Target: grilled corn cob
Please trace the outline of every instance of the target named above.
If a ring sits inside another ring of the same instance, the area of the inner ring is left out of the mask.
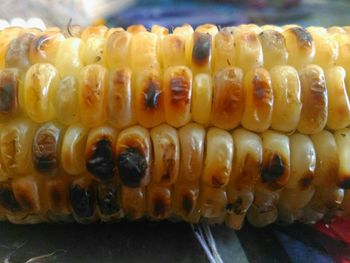
[[[259,227],[278,221],[287,224],[298,220],[310,223],[339,214],[349,218],[350,208],[348,204],[350,184],[350,168],[348,160],[350,155],[350,106],[349,102],[350,72],[350,34],[339,26],[327,29],[317,27],[303,28],[293,25],[283,27],[247,25],[219,29],[214,25],[206,24],[193,29],[189,24],[178,27],[171,31],[155,24],[150,31],[141,25],[112,29],[94,25],[70,35],[57,29],[42,31],[36,29],[6,28],[0,33],[0,217],[15,223],[35,223],[44,221],[89,223],[97,220],[116,221],[126,218],[133,220],[145,217],[154,220],[168,219],[183,220],[194,223],[204,220],[213,223],[225,223],[235,229],[241,228],[245,218],[252,224]]]

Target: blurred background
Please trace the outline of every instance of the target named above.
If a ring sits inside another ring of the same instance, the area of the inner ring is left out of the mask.
[[[194,26],[204,23],[212,23],[222,26],[246,23],[269,24],[269,23],[278,24],[297,23],[304,26],[313,25],[325,26],[350,24],[347,17],[350,11],[350,0],[225,0],[207,1],[183,0],[178,1],[172,0],[56,0],[1,0],[0,7],[0,27],[7,23],[20,25],[34,17],[39,17],[49,26],[66,26],[71,18],[73,24],[86,25],[104,23],[110,26],[127,26],[131,24],[143,24],[148,27],[155,23],[171,28],[188,22]]]

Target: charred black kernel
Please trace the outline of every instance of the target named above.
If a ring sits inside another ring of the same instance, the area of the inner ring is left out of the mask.
[[[118,173],[124,185],[131,188],[140,187],[141,181],[145,176],[146,171],[147,167],[147,163],[145,157],[141,154],[139,150],[135,148],[129,147],[119,154],[117,158],[117,163]]]
[[[16,111],[18,107],[18,103],[17,98],[18,87],[17,72],[12,70],[8,70],[4,69],[0,74],[0,113],[4,114],[8,114]]]
[[[114,175],[114,162],[112,144],[110,140],[103,138],[95,143],[92,150],[91,156],[87,159],[86,164],[87,170],[93,175],[98,178],[102,180],[107,180],[111,179]]]
[[[211,35],[205,33],[195,32],[193,36],[194,38],[194,42],[192,54],[192,61],[196,64],[200,66],[206,64],[208,61],[210,57],[211,53]]]
[[[192,195],[188,194],[185,194],[182,199],[182,207],[187,214],[190,214],[193,210],[195,205],[195,201]]]
[[[169,200],[164,196],[162,195],[155,195],[153,199],[153,208],[154,216],[157,218],[164,218],[169,210],[170,208]]]
[[[314,176],[314,174],[310,173],[312,174],[307,174],[303,176],[304,177],[300,179],[298,183],[299,183],[300,188],[303,189],[303,190],[308,188],[311,184],[313,180]]]
[[[0,186],[0,205],[6,209],[12,212],[17,212],[21,210],[20,204],[17,201],[12,190],[10,185],[9,184],[5,184]]]
[[[238,215],[242,214],[243,210],[242,206],[243,204],[243,199],[240,197],[238,197],[233,203],[229,203],[226,207],[226,210],[230,213],[236,213],[234,214]]]
[[[98,188],[98,195],[97,199],[100,210],[102,214],[107,215],[111,215],[119,211],[120,209],[117,203],[117,193],[115,188],[111,186],[99,185]]]
[[[78,217],[87,218],[93,216],[95,211],[94,209],[95,207],[95,193],[93,188],[90,184],[90,186],[86,188],[82,187],[79,185],[72,185],[70,188],[69,195],[70,203],[72,207],[74,212]]]
[[[154,82],[155,81],[150,81],[145,90],[144,95],[144,100],[145,106],[147,110],[156,109],[158,106],[160,93],[159,88],[159,84]]]
[[[344,179],[338,184],[340,188],[346,189],[350,189],[350,178],[346,178]]]
[[[6,113],[10,111],[15,95],[15,91],[13,86],[11,85],[3,85],[5,86],[0,86],[0,112]]]
[[[33,157],[34,165],[37,170],[41,172],[47,172],[51,171],[57,167],[58,159],[58,151],[60,136],[60,128],[55,125],[56,124],[50,123],[46,123],[42,127],[38,129],[34,137],[33,144]]]
[[[261,176],[263,182],[268,183],[273,182],[279,179],[283,174],[285,170],[285,165],[282,159],[281,158],[278,154],[274,154],[267,164],[262,167]]]

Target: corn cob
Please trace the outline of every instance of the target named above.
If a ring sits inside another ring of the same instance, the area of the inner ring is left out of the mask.
[[[134,220],[146,217],[152,220],[170,219],[183,220],[194,223],[205,220],[211,223],[224,223],[235,229],[241,228],[245,218],[252,224],[259,227],[278,221],[287,224],[299,220],[310,224],[337,215],[350,216],[349,196],[350,182],[350,168],[348,162],[350,151],[350,107],[349,102],[350,72],[350,36],[347,30],[339,27],[325,28],[316,27],[304,28],[294,25],[284,27],[247,25],[218,29],[215,25],[207,24],[193,29],[189,24],[175,28],[171,33],[166,28],[156,25],[149,31],[142,25],[111,29],[101,26],[94,26],[68,33],[55,29],[40,30],[34,29],[8,28],[0,31],[0,216],[16,223],[35,223],[44,221],[89,223],[96,221],[116,221],[126,218]]]

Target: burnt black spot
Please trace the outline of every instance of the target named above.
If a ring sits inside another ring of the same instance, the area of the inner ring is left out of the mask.
[[[194,207],[195,203],[193,196],[189,195],[190,194],[185,194],[182,199],[182,207],[187,214],[191,214],[189,213],[193,212]]]
[[[17,201],[12,190],[10,185],[9,184],[5,184],[0,186],[0,205],[6,209],[12,212],[19,212],[21,209],[20,205]]]
[[[300,188],[304,190],[308,188],[311,184],[313,180],[314,176],[314,174],[306,174],[308,175],[304,175],[303,178],[300,179],[298,183],[299,183]]]
[[[144,156],[140,153],[138,149],[130,147],[125,150],[117,157],[117,161],[118,173],[122,181],[125,186],[134,188],[140,186],[141,182],[145,175],[147,167],[147,163]]]
[[[350,189],[350,178],[346,178],[341,181],[340,182],[338,185],[340,188],[346,189]]]
[[[0,86],[0,112],[2,112],[6,113],[10,111],[13,100],[15,95],[14,89],[15,88],[11,85]]]
[[[73,185],[70,187],[69,196],[71,205],[75,214],[79,217],[86,218],[90,217],[94,215],[95,201],[95,192],[91,184],[88,188],[84,188],[78,185]]]
[[[57,157],[58,143],[60,136],[60,129],[52,123],[48,123],[43,126],[37,130],[33,142],[33,159],[34,165],[37,170],[41,172],[47,172],[51,171],[57,167],[57,161],[58,163]]]
[[[102,214],[106,215],[110,215],[115,213],[119,211],[119,207],[117,203],[117,194],[116,189],[112,186],[99,185],[98,188],[98,194],[97,199],[100,210]]]
[[[238,197],[233,203],[229,203],[226,207],[227,212],[230,213],[234,213],[238,215],[242,214],[243,210],[242,206],[243,204],[243,199],[240,197]]]
[[[301,45],[305,47],[311,47],[312,45],[313,39],[310,33],[306,30],[302,28],[298,27],[292,27],[294,28],[290,28],[290,29],[295,35]]]
[[[170,208],[169,203],[166,197],[161,195],[156,195],[153,199],[153,208],[154,216],[157,218],[164,218]]]
[[[263,182],[268,183],[273,182],[279,179],[283,174],[285,170],[285,166],[283,162],[283,161],[278,154],[274,154],[267,164],[262,167],[261,175]]]
[[[192,54],[192,61],[196,64],[200,66],[206,64],[208,61],[210,57],[211,53],[211,35],[205,33],[195,32],[193,36],[194,38],[194,44]]]
[[[147,110],[156,109],[158,106],[159,98],[160,94],[159,89],[159,85],[156,83],[151,81],[145,90],[144,97],[144,103]]]
[[[107,180],[111,179],[114,175],[114,162],[112,145],[110,141],[106,139],[102,139],[97,141],[93,147],[91,156],[87,159],[86,164],[87,170],[93,175],[98,178],[102,180]]]

